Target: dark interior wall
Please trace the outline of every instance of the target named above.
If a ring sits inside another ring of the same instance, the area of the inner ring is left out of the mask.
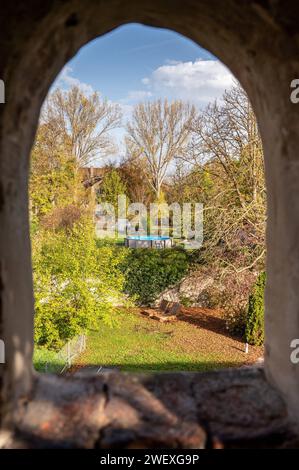
[[[59,1],[17,0],[1,2],[0,33],[0,78],[4,79],[6,87],[6,103],[0,107],[0,337],[5,340],[7,360],[4,366],[0,365],[1,377],[2,415],[9,420],[16,399],[29,392],[32,385],[32,355],[33,299],[29,234],[27,185],[30,149],[34,138],[40,108],[51,84],[63,66],[84,44],[124,23],[138,22],[153,26],[170,28],[192,39],[213,53],[228,66],[248,93],[258,118],[264,146],[268,195],[268,276],[266,314],[266,369],[268,376],[284,394],[291,408],[297,412],[296,397],[298,390],[299,374],[289,360],[289,340],[299,334],[299,292],[298,288],[299,230],[299,200],[297,193],[299,170],[297,150],[299,141],[298,108],[289,101],[290,83],[299,69],[298,35],[299,31],[299,5],[297,1],[209,0],[75,0]]]

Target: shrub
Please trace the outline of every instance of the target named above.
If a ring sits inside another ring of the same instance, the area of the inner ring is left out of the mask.
[[[210,299],[217,301],[217,306],[223,309],[227,329],[230,333],[244,339],[245,334],[249,295],[251,293],[257,277],[256,273],[245,270],[247,271],[236,273],[230,273],[225,276],[220,275],[216,284],[216,285],[210,287],[210,291],[214,289],[214,293],[211,292]],[[217,290],[217,283],[222,288]],[[215,293],[217,294],[215,299]]]
[[[253,291],[249,297],[247,316],[245,336],[248,343],[254,345],[262,345],[264,341],[264,296],[266,277],[266,273],[262,272],[258,277],[253,289]]]
[[[232,309],[225,309],[224,312],[224,316],[226,324],[226,328],[230,333],[239,337],[240,338],[244,338],[244,335],[246,327],[247,312],[245,308],[241,307],[237,308],[239,309],[230,308]]]
[[[126,293],[136,298],[139,304],[146,305],[150,305],[164,289],[173,285],[180,280],[186,274],[188,267],[188,256],[186,251],[181,248],[175,248],[171,249],[158,250],[144,249],[127,249],[129,254],[122,265],[122,270],[126,277],[124,287]]]

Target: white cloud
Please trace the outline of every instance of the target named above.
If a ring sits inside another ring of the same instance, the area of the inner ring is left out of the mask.
[[[232,86],[235,79],[229,70],[220,62],[216,60],[198,60],[191,62],[168,63],[159,67],[152,72],[151,76],[143,78],[142,82],[153,95],[162,97],[166,96],[172,99],[180,99],[190,101],[200,106],[206,105],[207,103],[220,98],[224,91]]]
[[[141,90],[134,90],[129,92],[127,98],[126,97],[125,101],[140,101],[145,100],[151,97],[152,96],[152,92],[151,91]]]
[[[60,86],[70,88],[68,87],[76,86],[80,88],[84,94],[89,95],[91,95],[94,91],[93,87],[90,85],[86,83],[79,80],[79,79],[72,76],[73,70],[71,67],[66,65],[62,70],[58,76],[54,85],[54,87],[56,86]]]
[[[167,65],[176,65],[180,63],[180,61],[171,59],[167,59],[166,62]]]

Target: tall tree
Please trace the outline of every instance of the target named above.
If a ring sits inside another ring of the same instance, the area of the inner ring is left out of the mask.
[[[115,148],[109,132],[120,125],[121,119],[121,111],[119,106],[101,98],[99,93],[95,92],[91,95],[87,96],[81,91],[79,87],[75,86],[67,91],[63,91],[57,88],[48,98],[42,111],[42,121],[47,127],[48,133],[52,136],[52,140],[54,144],[60,143],[74,157],[78,167],[90,165],[98,158],[115,152]]]
[[[225,254],[225,262],[230,269],[243,269],[247,266],[251,267],[264,258],[265,210],[266,197],[262,145],[254,114],[247,96],[240,86],[236,86],[224,93],[221,102],[215,102],[207,106],[200,114],[193,126],[193,138],[190,146],[187,160],[195,165],[195,169],[204,170],[209,179],[209,193],[205,203],[205,235],[207,252],[219,262],[221,253]],[[219,248],[218,252],[215,247]]]
[[[181,101],[177,101],[171,102],[158,100],[154,102],[140,103],[135,107],[131,121],[127,125],[128,138],[127,143],[130,152],[136,153],[142,158],[146,158],[147,168],[146,173],[148,180],[158,199],[160,198],[160,193],[162,184],[165,179],[170,163],[177,157],[181,156],[185,153],[191,134],[191,125],[196,116],[195,107]]]

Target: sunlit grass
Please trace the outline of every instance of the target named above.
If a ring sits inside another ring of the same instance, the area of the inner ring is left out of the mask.
[[[118,316],[118,327],[112,329],[108,326],[101,324],[99,331],[91,331],[87,338],[87,349],[77,361],[79,366],[87,366],[94,365],[106,367],[116,367],[123,371],[203,371],[239,365],[240,359],[235,357],[223,357],[221,352],[202,351],[200,347],[200,336],[203,332],[192,325],[182,322],[163,324],[138,314],[122,312]],[[198,348],[194,347],[197,342]]]

